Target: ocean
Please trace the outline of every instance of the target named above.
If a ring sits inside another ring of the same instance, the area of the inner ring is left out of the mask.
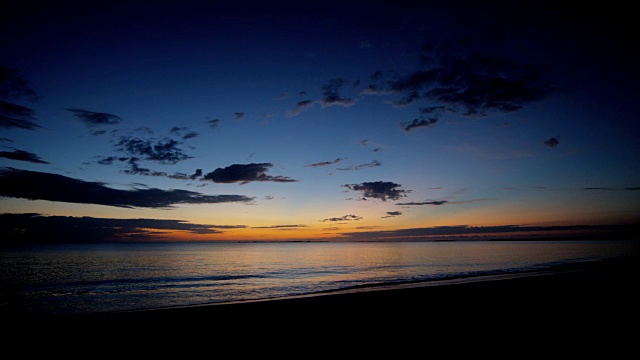
[[[0,313],[21,312],[31,314],[69,314],[123,311],[268,299],[314,294],[349,289],[364,289],[379,286],[439,281],[449,279],[472,279],[486,275],[514,274],[550,270],[573,263],[640,254],[638,241],[571,241],[466,241],[444,242],[301,242],[167,243],[139,243],[36,245],[0,250]]]

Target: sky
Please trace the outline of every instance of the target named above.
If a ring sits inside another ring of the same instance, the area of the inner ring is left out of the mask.
[[[602,4],[549,1],[259,1],[6,1],[0,11],[0,225],[4,238],[20,241],[103,241],[424,240],[470,238],[539,238],[592,235],[606,237],[622,231],[637,238],[640,221],[640,127],[636,116],[639,51],[631,9],[621,1]]]

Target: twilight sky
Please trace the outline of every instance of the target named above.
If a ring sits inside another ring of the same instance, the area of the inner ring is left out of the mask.
[[[0,67],[0,227],[4,233],[75,240],[296,240],[319,239],[366,240],[426,239],[465,236],[545,236],[599,230],[640,223],[640,126],[636,117],[639,50],[631,10],[624,5],[591,5],[559,6],[557,1],[301,1],[68,1],[58,2],[6,0],[0,10],[0,39],[3,45]]]

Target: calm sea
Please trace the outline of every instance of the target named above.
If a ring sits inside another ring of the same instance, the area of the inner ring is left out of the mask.
[[[639,254],[637,241],[516,241],[512,242],[468,241],[464,242],[331,243],[175,243],[52,245],[0,250],[0,307],[1,311],[22,311],[38,314],[78,313],[131,310],[275,298],[346,289],[412,282],[424,282],[456,278],[470,278],[484,275],[507,274],[550,269],[570,263]]]

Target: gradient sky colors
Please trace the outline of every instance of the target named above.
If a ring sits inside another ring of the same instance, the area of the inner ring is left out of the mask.
[[[5,234],[45,238],[58,233],[61,241],[132,240],[359,240],[455,238],[461,236],[548,236],[597,230],[604,233],[620,225],[638,226],[640,210],[640,127],[636,117],[639,52],[630,9],[612,3],[610,8],[573,2],[433,1],[260,2],[172,1],[45,2],[4,0],[0,22],[3,47],[0,82],[0,223]]]

